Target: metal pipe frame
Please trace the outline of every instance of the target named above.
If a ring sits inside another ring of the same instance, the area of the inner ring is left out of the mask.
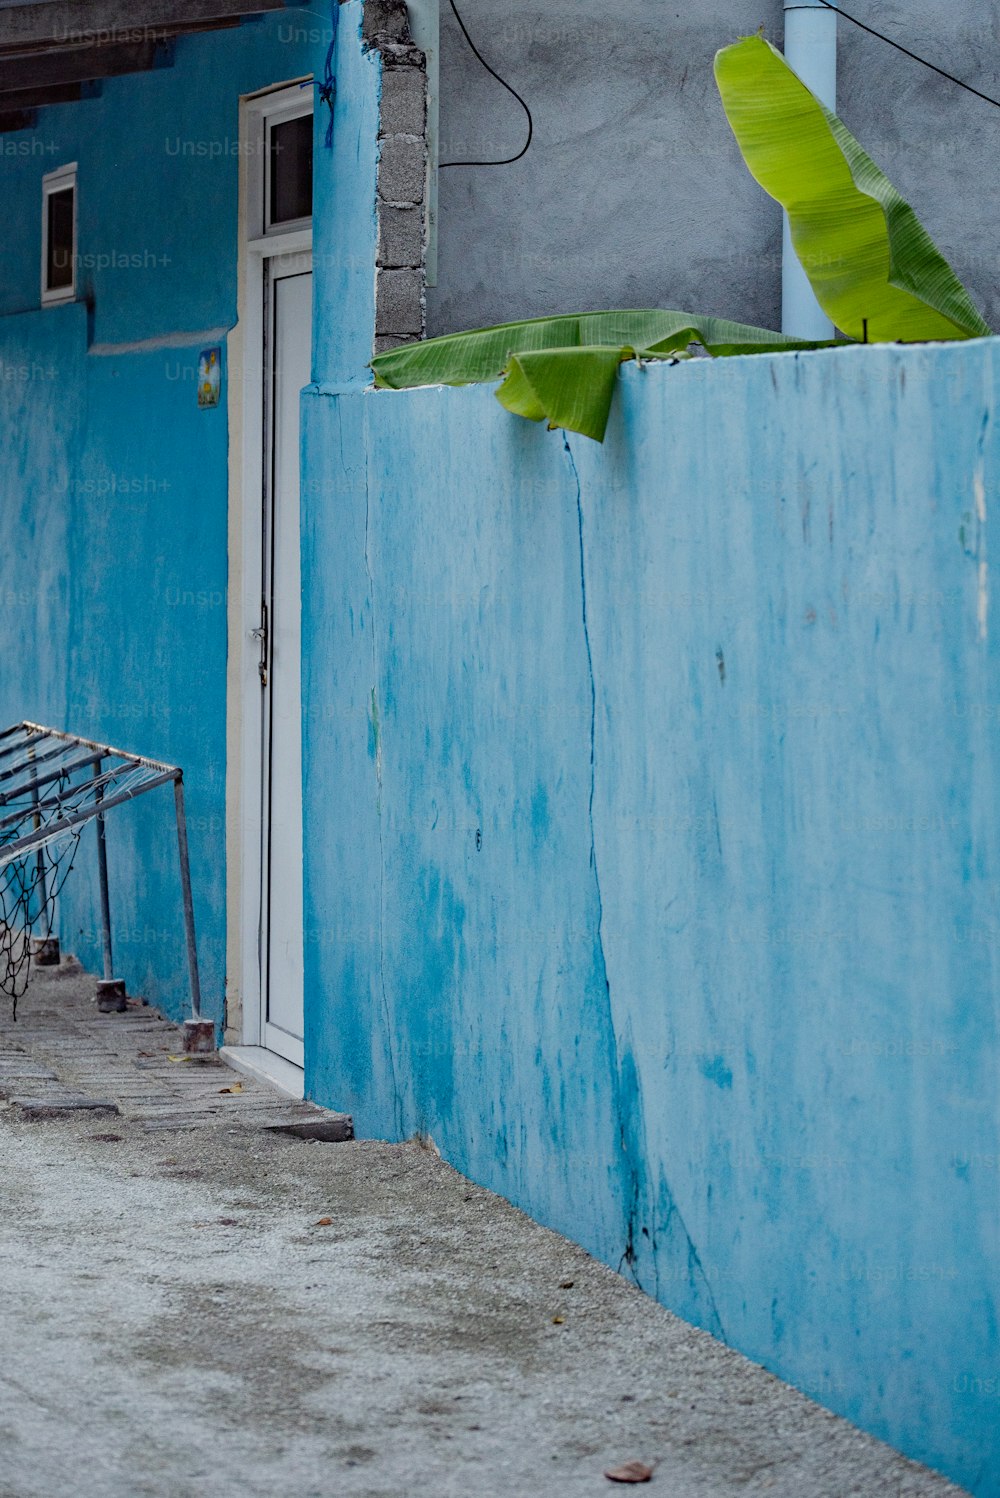
[[[64,779],[80,770],[88,767],[100,759],[99,755],[91,753],[65,765],[29,780],[26,784],[18,785],[0,793],[0,805],[4,805],[36,789]],[[55,804],[60,798],[56,797],[40,804]]]
[[[41,765],[67,753],[67,746],[60,743],[57,747],[50,749],[47,753],[34,756],[32,763]],[[0,782],[3,782],[22,772],[23,764],[19,763],[5,770],[0,770]],[[12,751],[8,749],[7,751],[0,750],[0,754]],[[26,741],[29,747],[33,741]]]
[[[44,736],[39,732],[33,732],[22,741],[0,747],[0,757],[4,757],[21,751]],[[0,738],[6,738],[13,730],[7,730]],[[22,731],[24,725],[17,725],[16,731]]]
[[[99,810],[95,817],[101,915],[103,967],[104,979],[110,982],[113,978],[113,960],[105,821],[103,810]],[[95,792],[95,798],[98,806],[102,806],[104,787],[98,783]],[[99,781],[100,768],[102,760],[98,760],[96,768],[95,781]]]
[[[181,773],[178,767],[144,756],[136,754],[78,736],[55,730],[25,720],[15,727],[36,734],[40,734],[50,738],[62,740],[73,746],[99,751],[103,757],[116,758],[139,764],[151,769]]]
[[[94,819],[97,814],[96,808],[92,806],[61,819],[42,828],[39,833],[31,833],[6,844],[0,843],[0,860],[7,862],[14,856],[30,851],[40,843],[44,843],[78,825]],[[148,791],[178,778],[182,771],[174,769],[155,776],[134,790],[129,790],[103,800],[102,808],[104,812],[133,800]]]
[[[113,977],[113,961],[105,818],[109,811],[165,784],[173,783],[185,936],[193,1019],[201,1019],[201,998],[182,768],[26,721],[0,732],[0,759],[19,753],[25,758],[0,772],[0,782],[27,774],[29,779],[0,793],[0,807],[23,795],[30,798],[27,804],[0,817],[0,868],[35,852],[42,861],[46,843],[90,821],[96,821],[104,974],[105,980]],[[94,798],[91,804],[45,824],[43,812],[59,809],[69,797],[87,789],[89,783],[61,786],[58,794],[40,797],[38,788],[68,780],[71,775],[92,767],[95,771],[89,786]],[[153,772],[142,784],[115,791],[115,778],[141,768]],[[37,766],[57,759],[74,748],[88,752],[40,775]],[[31,831],[4,842],[4,831],[27,819],[32,822]],[[35,752],[54,739],[56,746]],[[118,761],[105,771],[104,760]],[[8,744],[14,735],[24,736]]]
[[[194,916],[182,775],[179,772],[174,782],[175,808],[183,905],[193,1016],[197,1020],[201,1014],[201,1000]]]
[[[40,902],[39,909],[47,912],[48,908],[46,871],[44,849],[40,846],[36,853],[36,875],[40,894],[39,898]],[[32,786],[32,802],[35,809],[33,813],[33,824],[36,831],[40,830],[41,821],[37,783]]]

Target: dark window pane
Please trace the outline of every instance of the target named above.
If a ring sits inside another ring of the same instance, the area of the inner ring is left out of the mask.
[[[312,211],[313,120],[310,114],[273,125],[270,132],[270,205],[269,222],[273,224],[309,217]]]
[[[51,193],[48,198],[48,223],[46,289],[52,291],[72,287],[74,278],[73,254],[74,189],[70,187]]]

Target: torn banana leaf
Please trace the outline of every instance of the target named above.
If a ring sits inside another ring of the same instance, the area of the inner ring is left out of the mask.
[[[715,75],[727,117],[751,174],[787,211],[793,245],[823,311],[849,338],[871,342],[940,340],[987,336],[991,331],[910,207],[842,123],[797,77],[778,50],[756,35],[721,50],[715,58]]]
[[[562,428],[603,441],[619,366],[631,354],[627,348],[588,347],[525,352],[511,357],[506,378],[496,395],[505,409],[534,421],[547,420],[550,428]]]
[[[441,384],[460,385],[504,379],[496,398],[513,413],[603,441],[619,365],[626,360],[675,359],[696,342],[714,356],[810,349],[824,345],[789,338],[772,330],[676,311],[638,310],[587,313],[517,322],[405,345],[372,359],[376,387],[399,389]]]

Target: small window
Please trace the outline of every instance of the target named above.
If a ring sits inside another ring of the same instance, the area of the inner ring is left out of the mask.
[[[76,168],[75,163],[43,177],[42,225],[42,304],[47,305],[73,300],[76,288]]]
[[[267,124],[267,227],[284,226],[310,218],[312,211],[313,163],[313,118],[310,112],[288,118],[271,120]]]

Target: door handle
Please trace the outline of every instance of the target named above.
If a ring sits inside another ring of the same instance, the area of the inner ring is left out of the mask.
[[[268,685],[268,656],[269,642],[268,609],[266,602],[262,599],[261,608],[261,624],[250,631],[251,637],[259,643],[260,649],[260,654],[258,662],[258,672],[262,689]]]

